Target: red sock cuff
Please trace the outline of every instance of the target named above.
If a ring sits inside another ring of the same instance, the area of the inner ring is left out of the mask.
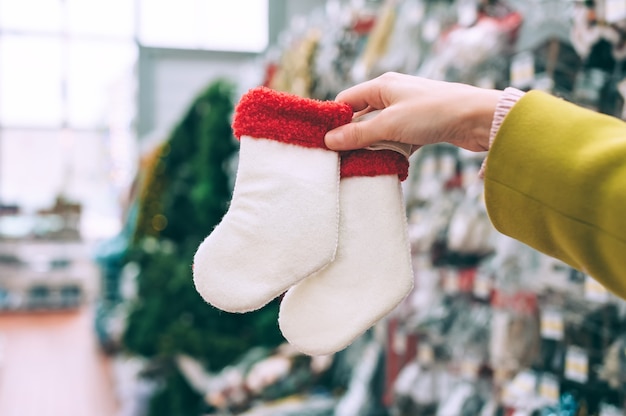
[[[242,97],[236,107],[232,125],[234,134],[238,139],[242,136],[248,136],[256,138],[265,138],[306,147],[327,148],[324,143],[324,137],[326,132],[351,121],[353,112],[348,104],[331,101],[322,101],[301,97],[283,92],[276,91],[266,87],[258,87],[250,90]]]
[[[403,181],[407,178],[409,164],[408,160],[404,155],[392,150],[372,150],[360,149],[341,153],[341,178],[357,176],[377,176],[394,174],[398,175],[399,180]]]

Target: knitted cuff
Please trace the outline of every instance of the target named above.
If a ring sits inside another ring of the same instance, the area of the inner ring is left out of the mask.
[[[397,151],[388,149],[378,150],[357,149],[357,150],[342,152],[341,156],[340,173],[342,178],[357,176],[369,176],[398,175],[399,180],[403,181],[407,178],[409,163],[407,157],[403,154]]]
[[[353,112],[349,104],[332,101],[321,101],[302,97],[264,87],[258,87],[250,90],[241,98],[235,110],[232,126],[234,135],[238,138],[242,136],[269,139],[305,147],[327,149],[324,142],[326,132],[351,121]]]
[[[490,131],[489,144],[489,149],[490,149],[501,126],[506,116],[511,109],[524,94],[524,92],[512,87],[508,87],[504,91],[497,104],[494,115]],[[484,179],[487,159],[486,157],[479,172],[479,177]]]

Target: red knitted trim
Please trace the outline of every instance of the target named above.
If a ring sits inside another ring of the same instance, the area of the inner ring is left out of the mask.
[[[245,135],[256,138],[265,138],[306,147],[327,148],[324,143],[324,137],[326,132],[351,121],[353,112],[349,104],[330,101],[322,101],[300,97],[261,86],[250,90],[242,97],[236,108],[232,125],[235,137],[240,138]]]
[[[341,178],[356,176],[379,176],[393,174],[397,174],[401,181],[407,179],[409,163],[406,157],[396,151],[388,150],[372,150],[360,149],[341,153]]]

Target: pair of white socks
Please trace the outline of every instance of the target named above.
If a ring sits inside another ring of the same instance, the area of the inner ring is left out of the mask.
[[[323,139],[326,132],[351,121],[352,111],[346,104],[306,99],[259,86],[243,96],[236,108],[233,124],[234,133],[240,140],[239,164],[231,204],[222,221],[200,245],[194,258],[194,282],[198,291],[207,302],[222,310],[242,313],[258,309],[283,293],[278,322],[283,335],[295,347],[306,354],[321,355],[340,351],[396,307],[412,288],[413,277],[400,180],[406,177],[408,162],[405,155],[389,150],[359,150],[340,154],[326,149]]]

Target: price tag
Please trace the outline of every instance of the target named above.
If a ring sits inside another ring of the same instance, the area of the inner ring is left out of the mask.
[[[433,176],[436,172],[437,168],[437,161],[435,157],[431,156],[427,156],[422,162],[420,175],[427,177]]]
[[[604,17],[606,22],[611,23],[616,23],[622,20],[626,19],[626,1],[622,0],[605,0],[604,11]]]
[[[530,397],[534,395],[537,387],[537,376],[534,372],[528,371],[523,371],[519,373],[508,383],[504,387],[502,399],[505,404],[512,405],[521,399]]]
[[[535,392],[537,380],[537,377],[535,373],[528,371],[522,371],[513,379],[512,384],[512,388],[516,391],[522,395],[529,395]]]
[[[486,300],[490,298],[491,293],[493,285],[492,280],[490,277],[483,273],[477,273],[476,277],[474,282],[473,293],[475,297],[481,299]]]
[[[407,337],[404,331],[398,330],[393,334],[393,351],[398,355],[402,355],[406,353],[407,347]]]
[[[478,360],[470,358],[466,358],[461,362],[460,371],[461,376],[467,379],[476,379],[478,376],[480,368],[480,363]]]
[[[420,343],[418,349],[418,354],[417,358],[419,363],[423,365],[429,365],[435,362],[434,355],[434,350],[431,344],[427,343]]]
[[[458,23],[460,26],[467,27],[472,26],[477,21],[478,17],[478,9],[479,7],[476,0],[461,0],[457,2],[457,7]]]
[[[626,78],[625,78],[618,83],[617,88],[622,98],[626,103]],[[622,109],[621,119],[626,119],[626,105],[624,105]]]
[[[441,24],[439,20],[433,17],[426,20],[423,24],[422,29],[422,36],[425,41],[429,43],[434,42],[438,38],[441,31]]]
[[[543,338],[548,339],[558,340],[562,340],[564,335],[564,321],[562,312],[559,310],[546,308],[548,309],[543,310],[541,316],[541,334]]]
[[[623,416],[623,410],[615,406],[603,403],[600,405],[600,409],[599,416]]]
[[[565,376],[567,379],[581,383],[586,383],[588,379],[588,357],[586,353],[582,348],[574,346],[570,346],[567,350],[565,364]]]
[[[609,293],[606,288],[599,283],[594,279],[589,276],[586,276],[584,286],[585,298],[590,301],[598,303],[607,303],[609,300]]]
[[[533,82],[535,78],[535,65],[534,56],[529,52],[522,52],[515,56],[512,61],[510,71],[511,85],[517,88],[529,87]]]
[[[481,88],[490,89],[496,89],[496,83],[495,79],[489,76],[483,76],[476,81],[476,86]]]
[[[504,404],[508,404],[509,405],[515,402],[515,397],[510,386],[510,382],[503,387],[500,399]]]
[[[439,166],[439,172],[442,178],[453,178],[456,174],[458,162],[457,156],[452,155],[446,153],[440,157],[438,162]]]
[[[444,292],[449,295],[458,294],[460,290],[460,277],[458,271],[455,269],[449,268],[444,271]]]
[[[539,388],[539,395],[544,399],[553,404],[559,403],[560,393],[560,388],[559,383],[557,377],[551,374],[545,374],[542,375]]]

